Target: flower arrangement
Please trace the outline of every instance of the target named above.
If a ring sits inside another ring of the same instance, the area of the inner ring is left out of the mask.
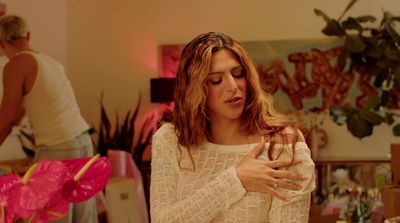
[[[104,189],[110,176],[110,165],[108,159],[97,155],[92,158],[88,157],[60,160],[43,160],[31,166],[22,178],[18,175],[10,174],[0,176],[0,223],[12,223],[20,219],[27,219],[31,223],[39,222],[44,223],[61,218],[68,213],[70,203],[75,203],[85,201],[92,197],[98,192]]]

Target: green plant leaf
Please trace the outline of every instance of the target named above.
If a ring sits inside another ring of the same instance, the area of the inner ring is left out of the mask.
[[[381,48],[377,47],[371,47],[367,48],[366,52],[367,56],[377,59],[379,59],[382,55],[383,53]]]
[[[135,122],[139,109],[141,101],[141,97],[140,94],[134,113],[130,109],[126,114],[122,115],[123,119],[121,120],[118,112],[116,112],[115,124],[112,127],[110,120],[107,115],[106,110],[103,104],[103,95],[102,93],[100,102],[101,106],[101,120],[98,133],[98,138],[97,149],[103,156],[107,156],[107,149],[116,149],[126,151],[130,153],[132,150],[134,142]]]
[[[345,9],[340,16],[339,15],[338,21],[340,21],[344,15],[348,12],[348,9],[349,11],[358,0],[351,0],[348,5],[347,5]]]
[[[343,69],[345,68],[348,56],[348,53],[345,48],[343,49],[342,49],[338,57],[337,63],[341,70],[345,70]]]
[[[394,77],[395,85],[398,87],[400,87],[400,65],[399,63],[396,69],[395,69],[393,73]]]
[[[394,122],[394,115],[389,113],[387,113],[385,118],[385,122],[389,125],[392,125]]]
[[[369,64],[371,65],[367,67],[367,69],[368,73],[374,76],[378,76],[379,75],[383,72],[382,69],[377,66],[375,65],[377,64]]]
[[[376,75],[373,84],[376,88],[381,88],[382,85],[387,76],[387,72],[386,74],[383,70],[382,72]]]
[[[318,9],[314,9],[314,13],[318,16],[322,17],[325,21],[326,22],[330,22],[332,19],[323,12],[322,11]]]
[[[400,35],[395,28],[396,22],[400,22],[400,16],[394,16],[389,12],[384,12],[383,19],[374,27],[369,27],[368,22],[375,22],[376,18],[370,15],[347,18],[341,23],[343,17],[353,6],[358,0],[351,0],[337,20],[331,18],[319,10],[315,10],[315,14],[324,18],[326,25],[322,31],[326,36],[335,36],[344,38],[344,46],[337,59],[337,64],[344,72],[349,66],[349,71],[354,71],[362,75],[372,75],[371,79],[367,76],[370,84],[375,88],[374,91],[379,94],[371,97],[362,104],[362,109],[357,109],[347,108],[347,110],[335,108],[330,108],[330,114],[335,123],[340,124],[346,122],[348,130],[356,137],[361,138],[371,135],[375,125],[379,125],[383,122],[390,124],[394,123],[393,114],[385,113],[383,118],[376,110],[381,107],[385,108],[396,103],[394,97],[390,97],[390,92],[396,91],[400,90]],[[358,31],[358,35],[350,35],[352,30]],[[400,125],[399,127],[394,134],[400,136]],[[383,86],[384,83],[390,83],[390,86]],[[350,62],[350,66],[345,65]],[[362,72],[365,68],[367,72]]]
[[[386,107],[388,105],[390,97],[390,92],[386,90],[383,90],[380,98],[381,104],[381,106]]]
[[[360,32],[364,29],[363,28],[356,19],[355,19],[351,17],[348,18],[348,19],[342,22],[342,27],[347,30],[356,30]]]
[[[384,26],[384,30],[389,34],[393,41],[399,44],[400,44],[400,36],[392,26],[391,24],[387,24]]]
[[[339,22],[333,19],[332,19],[319,9],[314,9],[315,14],[318,16],[322,17],[326,23],[326,25],[322,31],[325,35],[332,36],[341,36],[345,35],[345,32],[340,25]]]
[[[384,54],[388,59],[393,60],[397,62],[399,62],[400,60],[400,50],[398,49],[390,49],[386,50]]]
[[[358,53],[362,52],[366,49],[366,45],[363,40],[360,39],[360,36],[356,35],[346,35],[345,44],[346,45],[344,45],[347,51],[351,53]]]
[[[352,134],[354,136],[360,139],[371,135],[373,131],[373,125],[365,120],[359,112],[353,112],[347,116],[346,125],[347,123],[347,128]]]
[[[376,18],[375,17],[370,15],[368,15],[364,16],[354,17],[356,18],[354,19],[360,23],[371,22],[375,22],[376,20]]]
[[[359,113],[364,119],[364,120],[373,125],[378,125],[385,121],[385,118],[379,115],[374,112],[368,110],[362,109],[359,112]]]
[[[331,20],[327,22],[325,27],[322,31],[325,35],[330,36],[338,36],[340,37],[345,35],[347,33],[342,28],[338,22],[334,20]]]
[[[376,62],[376,64],[379,68],[383,69],[387,69],[389,66],[389,62],[383,58],[383,59],[380,60]]]
[[[380,104],[380,99],[378,95],[374,95],[370,97],[362,104],[362,108],[367,110],[374,109],[378,108],[378,107]]]
[[[337,124],[340,125],[344,125],[342,124],[346,123],[347,117],[352,111],[353,113],[353,109],[349,108],[342,107],[338,106],[331,106],[329,112],[330,110],[330,116],[333,121]]]
[[[398,124],[397,124],[393,127],[392,132],[393,130],[393,135],[398,136],[400,136],[400,123]]]

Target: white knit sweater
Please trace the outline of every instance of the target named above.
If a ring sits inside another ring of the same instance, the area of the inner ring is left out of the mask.
[[[314,164],[310,157],[310,152],[306,144],[302,142],[296,143],[295,157],[303,158],[302,163],[286,168],[304,175],[309,179],[297,183],[303,186],[302,191],[291,191],[283,189],[277,189],[282,193],[290,195],[291,202],[282,201],[268,194],[246,191],[237,176],[235,166],[240,159],[258,144],[234,145],[218,145],[207,142],[196,148],[191,148],[191,154],[194,164],[194,171],[191,159],[188,155],[188,150],[181,146],[182,153],[178,148],[176,135],[172,124],[165,124],[153,135],[152,154],[151,195],[150,199],[152,223],[185,222],[193,222],[197,223],[206,222],[269,222],[273,223],[280,222],[289,223],[296,222],[307,223],[310,201],[310,195],[315,186]],[[282,151],[279,159],[292,158],[293,154],[290,145],[280,145],[276,147],[273,157],[275,157]],[[265,151],[260,155],[259,159],[268,159],[267,150],[269,145],[267,143]]]

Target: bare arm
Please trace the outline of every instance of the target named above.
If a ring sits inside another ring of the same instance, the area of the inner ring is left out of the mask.
[[[0,145],[2,144],[11,131],[13,126],[17,124],[23,115],[23,111],[22,107],[23,97],[26,93],[25,78],[28,75],[36,75],[37,69],[36,62],[32,56],[28,55],[18,55],[10,60],[5,67],[3,73],[3,96],[0,109]]]

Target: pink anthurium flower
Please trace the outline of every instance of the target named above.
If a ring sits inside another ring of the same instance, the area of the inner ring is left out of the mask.
[[[72,202],[81,202],[86,200],[90,198],[100,191],[103,190],[107,183],[110,176],[111,169],[109,161],[106,157],[101,157],[100,159],[99,154],[92,158],[86,157],[75,159],[71,159],[63,160],[64,164],[68,167],[69,173],[72,177],[68,177],[62,189],[62,193],[65,199]]]
[[[8,209],[8,206],[10,202],[10,197],[9,199],[8,190],[18,181],[22,178],[16,175],[8,174],[6,175],[0,176],[0,223],[12,223],[15,216],[13,212]]]
[[[11,200],[10,204],[10,208],[17,216],[25,219],[31,216],[35,212],[41,209],[43,209],[50,200],[57,192],[59,193],[65,181],[67,170],[66,166],[61,161],[51,160],[43,160],[36,164],[32,165],[31,167],[24,176],[22,180],[17,182],[8,192]]]
[[[44,208],[37,211],[33,213],[30,219],[29,223],[46,223],[50,221],[58,219],[63,217],[68,213],[69,209],[70,202],[64,199],[62,195],[61,190],[53,196],[49,201]]]

